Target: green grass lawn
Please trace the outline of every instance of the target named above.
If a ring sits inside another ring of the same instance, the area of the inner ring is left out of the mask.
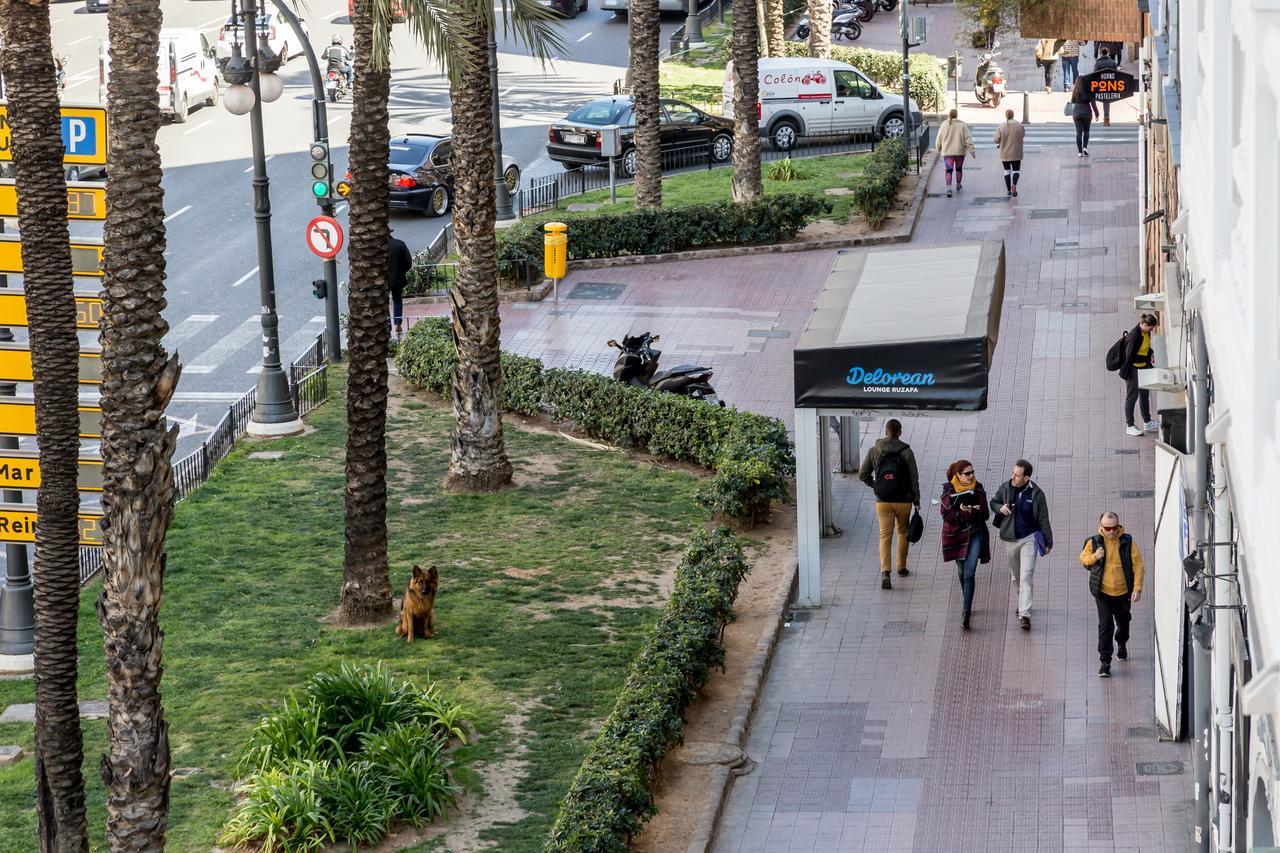
[[[660,64],[659,77],[660,92],[663,97],[684,101],[714,115],[723,115],[723,94],[724,64],[699,66],[678,62],[664,62]]]
[[[596,724],[609,712],[633,654],[661,604],[655,576],[675,563],[689,533],[706,519],[693,497],[697,479],[507,426],[507,448],[517,470],[516,487],[494,496],[455,496],[439,488],[449,457],[450,415],[411,397],[389,417],[389,526],[393,589],[400,594],[413,563],[438,564],[442,576],[437,608],[437,639],[405,645],[387,625],[367,630],[340,629],[320,621],[336,607],[342,572],[345,401],[341,390],[309,418],[315,433],[270,444],[285,455],[277,460],[249,459],[254,444],[238,449],[191,498],[179,505],[169,538],[164,607],[164,707],[170,730],[173,767],[198,767],[199,773],[173,782],[167,850],[208,851],[233,807],[233,764],[253,722],[311,674],[344,661],[384,661],[398,674],[421,680],[432,678],[473,710],[480,738],[459,752],[462,783],[478,789],[484,769],[513,756],[515,737],[506,721],[517,708],[526,713],[524,769],[515,794],[525,817],[483,833],[505,851],[538,851]],[[0,772],[0,852],[37,849],[31,757]],[[83,591],[80,618],[80,698],[106,697],[102,642],[93,605],[101,586],[96,581]],[[85,722],[87,787],[93,848],[103,850],[104,805],[97,765],[105,746],[105,722]],[[0,706],[34,700],[31,682],[0,680]],[[31,754],[30,724],[0,725],[0,743],[18,743]]]

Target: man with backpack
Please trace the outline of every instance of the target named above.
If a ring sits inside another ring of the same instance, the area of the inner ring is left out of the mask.
[[[1117,513],[1107,512],[1100,517],[1098,532],[1085,541],[1080,557],[1081,565],[1089,570],[1089,590],[1095,599],[1098,616],[1098,651],[1100,660],[1099,677],[1110,678],[1112,654],[1122,661],[1128,660],[1127,642],[1130,636],[1131,606],[1140,600],[1144,578],[1144,563],[1136,543],[1120,524]]]
[[[1000,486],[990,501],[993,525],[997,527],[1009,561],[1012,585],[1018,599],[1017,610],[1020,626],[1024,630],[1031,630],[1032,585],[1037,557],[1048,555],[1054,543],[1045,493],[1031,479],[1032,463],[1020,458],[1013,466],[1011,478]]]
[[[1145,432],[1155,432],[1159,425],[1152,417],[1150,410],[1150,391],[1139,387],[1138,371],[1155,366],[1151,335],[1159,323],[1156,315],[1145,313],[1140,316],[1138,324],[1113,344],[1106,355],[1106,365],[1109,370],[1117,372],[1126,384],[1126,394],[1124,408],[1128,436],[1141,436]],[[1136,426],[1134,414],[1136,404],[1144,421],[1142,427]]]
[[[908,576],[907,559],[909,548],[907,533],[912,508],[920,509],[920,493],[916,461],[909,445],[901,440],[902,425],[898,419],[889,419],[885,426],[885,437],[877,440],[862,462],[859,473],[860,480],[873,489],[876,497],[876,512],[879,528],[879,544],[881,583],[882,589],[892,589],[890,557],[895,526],[898,535],[897,556],[897,571],[900,576]]]

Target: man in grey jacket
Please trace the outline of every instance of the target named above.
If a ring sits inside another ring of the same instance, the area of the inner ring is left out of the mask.
[[[1005,544],[1013,586],[1018,595],[1017,611],[1021,628],[1029,631],[1032,599],[1032,586],[1037,555],[1047,556],[1054,544],[1045,494],[1031,479],[1033,468],[1030,462],[1021,459],[1014,463],[1010,480],[1002,484],[991,499],[992,522],[999,530],[1000,538]]]
[[[879,529],[879,544],[881,583],[883,589],[892,589],[890,577],[893,533],[898,533],[897,556],[897,570],[900,577],[909,575],[907,564],[909,545],[906,537],[912,507],[919,508],[920,496],[918,472],[915,458],[910,446],[901,440],[902,424],[898,419],[889,419],[885,426],[885,437],[877,440],[864,459],[859,469],[859,479],[874,490],[876,498],[876,512]]]

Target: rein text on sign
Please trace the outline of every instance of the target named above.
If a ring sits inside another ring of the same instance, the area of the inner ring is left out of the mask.
[[[35,541],[35,530],[37,518],[36,507],[26,504],[0,504],[0,542],[31,543]],[[103,516],[101,512],[83,509],[78,513],[80,546],[103,546],[101,523]]]
[[[61,132],[64,149],[64,164],[105,165],[107,161],[107,115],[105,107],[97,105],[61,105]],[[13,160],[12,135],[5,102],[0,101],[0,162]]]

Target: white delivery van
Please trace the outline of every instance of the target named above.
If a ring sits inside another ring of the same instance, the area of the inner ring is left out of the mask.
[[[796,145],[801,136],[825,134],[842,136],[861,135],[889,138],[902,137],[905,127],[901,95],[883,92],[855,67],[827,58],[761,58],[758,63],[759,86],[758,109],[760,132],[778,150],[787,150]],[[731,61],[726,67],[723,89],[723,115],[733,117],[734,72]],[[924,120],[917,103],[910,101],[913,127],[918,127]]]
[[[171,116],[176,123],[185,122],[191,109],[201,104],[216,105],[219,97],[219,81],[214,49],[204,34],[193,28],[170,28],[161,30],[159,41],[157,93],[162,113]],[[100,103],[106,103],[107,78],[110,72],[109,54],[104,40],[99,50]]]

